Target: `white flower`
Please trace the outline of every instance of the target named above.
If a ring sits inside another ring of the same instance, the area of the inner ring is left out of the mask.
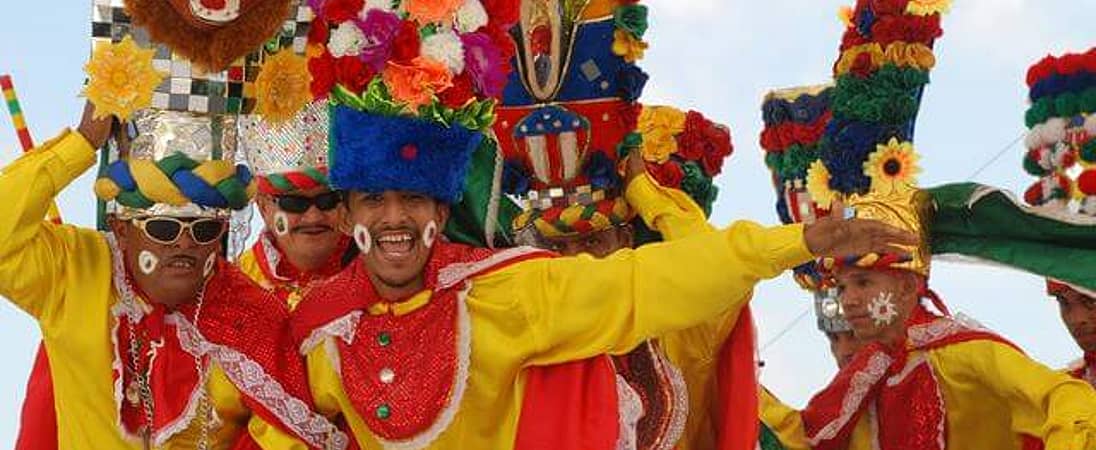
[[[1056,117],[1049,120],[1032,128],[1028,135],[1025,143],[1029,149],[1036,149],[1051,146],[1066,139],[1066,130],[1068,123],[1066,119]]]
[[[393,4],[393,0],[365,0],[363,7],[358,16],[363,20],[365,19],[367,14],[370,10],[377,9],[384,11],[391,12],[395,11]]]
[[[443,63],[449,68],[452,74],[456,75],[461,74],[464,70],[465,65],[463,44],[459,37],[451,30],[436,33],[423,39],[421,43],[421,55]]]
[[[354,56],[360,55],[366,44],[366,38],[364,34],[357,25],[351,22],[345,22],[336,27],[331,33],[328,45],[328,49],[333,57]]]
[[[480,28],[488,24],[489,19],[486,10],[479,0],[466,0],[456,12],[456,23],[459,31],[463,33],[474,32]]]
[[[1096,114],[1091,114],[1086,117],[1083,125],[1084,129],[1088,132],[1090,136],[1096,136]]]

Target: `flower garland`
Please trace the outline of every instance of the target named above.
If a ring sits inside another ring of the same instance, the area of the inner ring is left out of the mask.
[[[310,89],[314,99],[330,98],[337,103],[363,111],[383,115],[415,116],[447,125],[458,124],[481,132],[493,122],[493,107],[505,84],[509,65],[505,63],[515,52],[507,31],[518,19],[517,5],[498,0],[308,0],[317,16],[308,38],[308,67],[312,77]]]

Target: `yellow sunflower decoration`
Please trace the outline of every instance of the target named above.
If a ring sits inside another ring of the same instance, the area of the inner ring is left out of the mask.
[[[907,12],[917,15],[926,16],[934,14],[941,14],[949,12],[952,0],[910,0],[907,6]]]
[[[291,51],[281,51],[267,59],[255,81],[256,89],[256,112],[262,116],[264,120],[275,124],[284,123],[290,120],[311,101],[310,85],[311,81],[311,76],[308,70],[307,59]]]
[[[97,119],[113,115],[122,120],[128,120],[134,112],[151,106],[154,92],[166,76],[154,68],[153,62],[155,49],[142,49],[128,36],[118,43],[102,43],[97,45],[89,62],[84,67],[89,79],[83,93],[95,107],[94,115]]]
[[[871,180],[872,184],[871,189],[876,192],[885,193],[912,187],[916,185],[916,176],[921,170],[918,165],[919,158],[911,142],[899,142],[895,137],[884,145],[878,145],[876,151],[869,155],[868,159],[864,164],[864,172]]]
[[[808,192],[812,199],[820,208],[829,209],[832,203],[836,199],[837,193],[830,186],[831,176],[830,172],[821,160],[815,160],[808,168],[806,180]]]

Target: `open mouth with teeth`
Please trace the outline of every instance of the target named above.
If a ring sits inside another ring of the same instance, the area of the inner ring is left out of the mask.
[[[187,272],[196,271],[198,267],[198,263],[195,258],[188,256],[176,256],[169,258],[163,266],[164,268],[179,272]]]
[[[403,259],[409,257],[414,249],[417,238],[414,233],[408,230],[400,230],[398,231],[389,231],[380,233],[375,239],[374,246],[377,251],[384,257],[391,260],[396,259]]]

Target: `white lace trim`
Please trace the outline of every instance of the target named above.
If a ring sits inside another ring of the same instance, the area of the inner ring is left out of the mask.
[[[908,334],[909,345],[915,348],[920,348],[934,342],[965,331],[976,331],[992,333],[992,331],[968,316],[959,313],[954,318],[946,317],[942,317],[925,324],[913,326],[908,329]]]
[[[813,447],[818,445],[821,441],[833,439],[842,428],[846,426],[858,409],[873,385],[883,377],[888,367],[892,362],[892,358],[883,352],[877,352],[872,355],[864,368],[853,375],[850,387],[842,401],[840,415],[832,421],[823,426],[816,435],[808,437],[809,444]]]
[[[670,387],[672,391],[671,418],[666,433],[655,447],[656,450],[672,450],[680,440],[684,433],[689,410],[688,391],[682,372],[660,351],[655,351],[655,346],[648,346],[653,354],[656,362],[664,372],[668,375]]]
[[[290,281],[290,279],[277,273],[277,268],[281,260],[281,254],[274,244],[269,239],[267,233],[264,232],[260,234],[259,242],[272,276],[278,281]]]
[[[619,372],[615,377],[618,402],[619,426],[618,439],[616,445],[616,450],[634,450],[638,448],[637,425],[645,413],[640,396],[630,385]]]
[[[341,450],[347,448],[349,441],[348,437],[322,416],[317,414],[304,402],[286,392],[283,386],[266,372],[260,365],[243,354],[226,346],[211,343],[203,337],[197,328],[178,313],[172,313],[165,318],[165,323],[175,325],[182,348],[191,354],[211,357],[222,369],[235,386],[250,397],[263,405],[281,421],[284,425],[314,448]]]
[[[451,264],[441,269],[438,274],[437,285],[437,290],[442,290],[455,286],[474,274],[481,272],[499,264],[518,258],[532,254],[545,252],[544,250],[531,247],[516,247],[500,251],[483,260],[476,262]]]
[[[336,337],[341,339],[348,345],[353,343],[360,319],[363,313],[362,311],[354,311],[335,319],[322,326],[312,331],[309,335],[301,344],[298,350],[301,355],[306,355],[312,351],[316,346],[330,337]]]
[[[417,450],[425,448],[438,438],[451,424],[462,403],[464,393],[467,387],[470,368],[471,344],[471,321],[466,302],[467,297],[472,288],[472,282],[467,282],[457,295],[457,369],[454,376],[453,390],[448,403],[439,415],[434,424],[416,436],[406,440],[394,441],[385,440],[378,437],[378,441],[386,450]]]

